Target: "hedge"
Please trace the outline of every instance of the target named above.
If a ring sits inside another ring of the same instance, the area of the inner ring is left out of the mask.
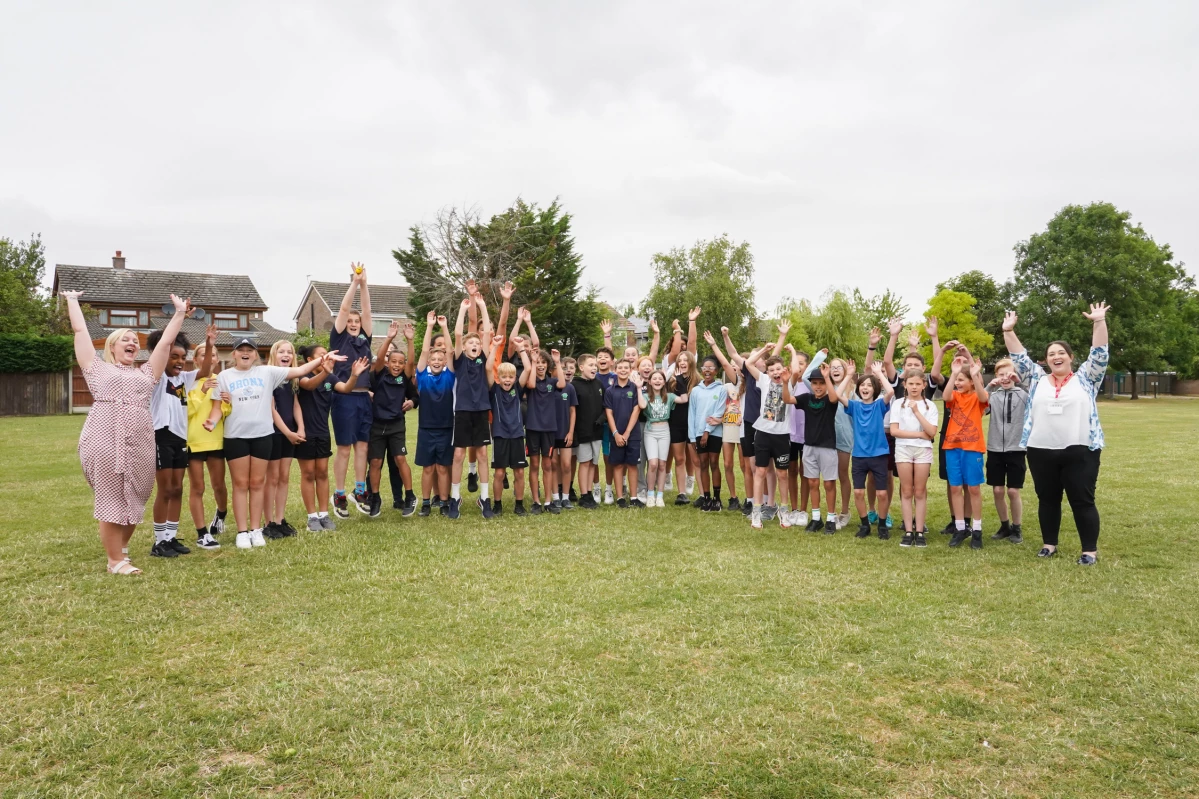
[[[74,349],[74,341],[72,336],[43,336],[24,334],[0,334],[0,373],[60,372],[70,369],[75,362]]]

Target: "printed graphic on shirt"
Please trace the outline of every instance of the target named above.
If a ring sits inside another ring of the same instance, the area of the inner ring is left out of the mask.
[[[769,422],[783,421],[785,417],[785,407],[783,401],[783,384],[771,382],[767,392],[763,393],[760,417]]]
[[[187,387],[183,382],[176,385],[172,385],[169,380],[162,381],[167,395],[174,397],[178,400],[181,405],[187,406]]]
[[[731,397],[727,400],[724,414],[722,418],[722,423],[728,425],[737,425],[741,424],[742,417],[740,403],[741,402],[737,399]]]
[[[983,440],[983,433],[980,427],[966,410],[961,407],[963,403],[955,401],[950,409],[950,420],[956,429],[951,435],[947,435],[946,444],[967,445],[962,448],[970,449],[969,445],[980,445]]]

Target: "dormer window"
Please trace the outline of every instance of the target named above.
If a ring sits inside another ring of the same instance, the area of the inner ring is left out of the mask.
[[[218,312],[212,314],[214,323],[218,329],[229,330],[241,330],[248,329],[248,314],[244,313],[222,313]]]

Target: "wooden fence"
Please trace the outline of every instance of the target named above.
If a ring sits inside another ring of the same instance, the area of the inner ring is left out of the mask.
[[[0,374],[0,416],[66,414],[72,412],[72,377],[69,371],[52,373]]]

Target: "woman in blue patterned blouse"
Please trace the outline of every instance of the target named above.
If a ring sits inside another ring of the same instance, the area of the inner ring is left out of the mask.
[[[1056,554],[1061,519],[1063,491],[1069,501],[1081,542],[1082,555],[1076,562],[1082,566],[1096,564],[1100,519],[1095,503],[1095,491],[1104,439],[1095,402],[1109,361],[1108,334],[1106,322],[1107,304],[1092,304],[1084,316],[1093,322],[1093,339],[1089,355],[1076,372],[1073,368],[1073,351],[1067,342],[1052,341],[1045,351],[1049,374],[1030,358],[1014,332],[1018,316],[1013,312],[1006,313],[1003,325],[1005,343],[1021,380],[1030,385],[1030,397],[1021,444],[1027,447],[1028,462],[1039,504],[1039,519],[1044,545],[1038,557],[1051,557]]]

